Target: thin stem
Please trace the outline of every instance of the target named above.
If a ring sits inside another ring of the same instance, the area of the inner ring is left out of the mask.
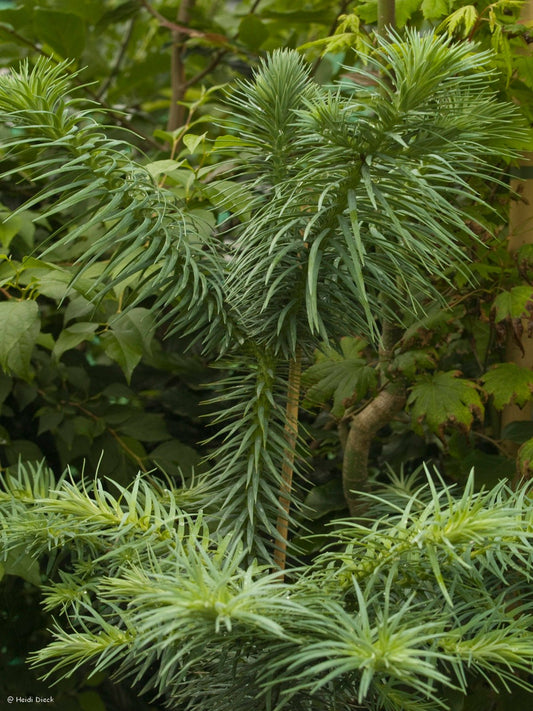
[[[209,64],[202,70],[190,79],[186,81],[184,85],[186,89],[197,84],[200,81],[208,74],[217,67],[222,59],[228,52],[227,50],[219,50],[215,55]]]
[[[182,0],[177,15],[177,21],[182,29],[175,28],[172,32],[171,77],[171,98],[169,114],[167,125],[167,131],[173,131],[183,124],[185,115],[185,108],[182,104],[186,91],[186,79],[185,64],[182,56],[184,49],[184,45],[187,35],[183,30],[182,26],[188,24],[190,17],[190,11],[194,6],[195,0]]]
[[[289,516],[296,444],[298,433],[298,416],[301,379],[301,351],[298,349],[294,357],[290,362],[287,395],[285,434],[287,442],[282,469],[282,481],[280,491],[279,502],[281,510],[277,519],[276,529],[278,534],[274,555],[274,562],[276,567],[283,571],[286,564],[286,556],[289,528]]]
[[[219,43],[227,44],[227,38],[223,35],[215,33],[204,32],[191,28],[186,25],[189,19],[183,20],[180,17],[182,6],[184,9],[183,17],[185,15],[186,6],[190,6],[194,0],[190,3],[186,0],[182,0],[178,14],[177,22],[173,22],[167,19],[151,6],[147,0],[141,0],[142,5],[153,17],[157,19],[160,25],[181,34],[196,38],[200,38]]]
[[[99,100],[103,97],[113,81],[119,73],[123,61],[126,55],[127,49],[132,37],[134,27],[136,18],[134,16],[130,21],[123,41],[121,45],[114,64],[108,76],[99,89],[96,95]]]
[[[384,35],[387,30],[395,28],[396,22],[395,0],[377,0],[378,16],[378,34]]]

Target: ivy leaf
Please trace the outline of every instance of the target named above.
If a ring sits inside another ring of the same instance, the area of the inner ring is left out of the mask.
[[[0,365],[6,372],[10,372],[28,381],[31,376],[30,359],[40,331],[40,319],[38,307],[36,301],[17,301],[11,300],[0,303],[0,324],[2,324],[2,334],[0,340]]]
[[[496,298],[491,309],[491,319],[496,325],[497,331],[505,333],[505,324],[509,327],[514,341],[523,353],[525,352],[522,340],[524,329],[524,321],[527,321],[528,336],[533,330],[533,287],[529,285],[521,285],[499,294]]]
[[[375,369],[368,364],[361,354],[367,344],[363,340],[350,337],[340,339],[341,353],[329,346],[324,347],[322,352],[318,351],[316,355],[317,362],[304,373],[303,384],[309,387],[303,403],[304,407],[315,407],[326,404],[333,398],[333,405],[330,412],[336,417],[341,417],[347,407],[366,396],[368,392],[374,389],[377,384],[377,375]]]
[[[155,319],[149,310],[144,308],[135,308],[128,311],[117,314],[110,319],[108,332],[103,333],[100,340],[106,354],[120,366],[129,382],[133,371],[140,361],[144,352],[149,350],[151,342],[155,332]]]
[[[462,27],[462,36],[466,37],[470,32],[474,26],[478,18],[478,13],[476,7],[473,5],[465,5],[449,15],[441,24],[437,29],[437,33],[446,28],[448,35],[452,35],[457,30]]]
[[[462,317],[463,313],[459,310],[452,310],[448,308],[434,308],[420,319],[418,319],[407,328],[401,340],[403,348],[411,348],[415,343],[424,347],[431,343],[435,338],[448,333],[453,322],[457,319]]]
[[[456,425],[465,430],[469,429],[475,416],[482,417],[484,408],[475,383],[469,380],[459,378],[459,371],[449,371],[423,375],[412,388],[407,403],[412,415],[414,430],[421,431],[421,423],[425,422],[431,430],[442,436],[445,426],[451,424]]]
[[[358,15],[364,23],[371,24],[376,22],[378,13],[377,8],[377,4],[376,0],[368,0],[358,5],[357,10]]]
[[[485,391],[494,398],[494,404],[495,408],[500,410],[508,404],[513,403],[521,407],[530,400],[533,392],[533,372],[528,368],[520,366],[514,363],[501,363],[496,365],[483,376],[482,380],[484,384]]]

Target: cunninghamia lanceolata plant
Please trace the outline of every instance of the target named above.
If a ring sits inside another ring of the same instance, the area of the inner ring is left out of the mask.
[[[239,531],[223,537],[209,530],[209,519],[188,511],[187,493],[140,476],[129,490],[114,484],[106,488],[101,480],[79,485],[64,475],[57,483],[49,470],[20,468],[18,474],[3,476],[0,503],[3,544],[7,550],[26,550],[60,572],[43,587],[44,607],[57,615],[52,642],[33,656],[32,663],[46,669],[46,678],[69,675],[89,661],[96,670],[113,670],[117,677],[133,680],[145,691],[156,692],[173,708],[261,709],[439,709],[445,688],[467,689],[469,679],[479,673],[495,688],[517,683],[527,688],[533,655],[531,583],[533,502],[527,485],[514,492],[503,483],[489,491],[476,492],[472,475],[462,495],[441,483],[438,489],[428,471],[426,484],[412,478],[381,487],[369,499],[367,520],[338,521],[324,552],[308,567],[290,571],[287,581],[257,562],[249,563]]]
[[[68,675],[86,663],[130,678],[178,709],[376,709],[439,709],[447,687],[466,691],[471,675],[481,675],[494,687],[514,682],[527,686],[533,651],[530,621],[531,503],[526,487],[514,493],[501,484],[490,492],[474,492],[473,478],[462,495],[432,480],[416,491],[408,481],[368,496],[354,457],[345,457],[344,488],[351,512],[366,514],[337,524],[326,551],[308,566],[284,571],[295,500],[292,478],[304,470],[305,444],[298,423],[302,359],[319,344],[353,332],[388,350],[390,335],[408,313],[421,313],[426,302],[441,298],[433,279],[466,267],[462,244],[475,238],[465,205],[483,202],[474,184],[499,180],[494,164],[513,157],[525,139],[515,108],[500,101],[491,87],[490,56],[470,46],[414,33],[379,40],[364,81],[332,91],[315,84],[305,63],[295,52],[276,52],[262,64],[252,81],[238,84],[228,101],[237,118],[227,121],[242,159],[237,178],[251,196],[236,216],[241,222],[226,246],[201,230],[193,213],[128,156],[127,144],[106,138],[91,109],[81,109],[60,66],[44,61],[0,78],[0,113],[18,132],[4,143],[8,177],[21,172],[43,188],[25,207],[46,202],[48,217],[76,208],[82,216],[52,237],[60,245],[90,235],[73,280],[74,289],[96,259],[108,262],[92,289],[94,298],[129,279],[122,306],[126,309],[143,301],[172,332],[196,336],[206,356],[229,374],[218,383],[215,448],[208,473],[182,491],[141,477],[128,489],[100,479],[79,484],[65,476],[56,483],[45,467],[4,476],[0,505],[3,547],[48,561],[45,607],[58,615],[53,641],[32,658],[52,675]],[[375,401],[378,412],[401,407],[406,397],[403,383],[383,380]]]

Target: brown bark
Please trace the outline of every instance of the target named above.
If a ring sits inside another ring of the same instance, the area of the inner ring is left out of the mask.
[[[390,385],[384,389],[357,414],[353,416],[349,422],[345,439],[342,476],[343,484],[343,491],[351,516],[361,516],[365,509],[365,499],[360,494],[368,490],[368,461],[371,443],[378,431],[389,423],[405,404],[406,396],[403,388],[394,388]]]
[[[177,23],[182,27],[172,30],[171,77],[171,97],[169,115],[167,125],[167,130],[172,131],[183,125],[185,117],[185,108],[180,102],[184,99],[187,88],[185,65],[183,58],[184,45],[189,33],[184,31],[190,19],[190,12],[194,5],[195,0],[182,0],[177,13]]]
[[[298,350],[294,358],[290,361],[289,368],[288,393],[286,409],[286,417],[285,434],[287,442],[282,469],[282,479],[279,500],[281,510],[278,516],[276,528],[278,536],[274,553],[274,562],[276,567],[283,571],[286,564],[286,556],[289,528],[289,516],[295,453],[298,431],[298,415],[300,394],[301,372],[301,354]]]

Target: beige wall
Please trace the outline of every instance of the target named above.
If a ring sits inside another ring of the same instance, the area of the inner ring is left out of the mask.
[[[518,191],[523,200],[513,202],[510,212],[509,237],[509,250],[514,251],[524,244],[533,242],[533,179],[528,177],[520,182],[514,182],[513,188]],[[533,368],[533,339],[529,338],[524,333],[523,345],[525,351],[524,355],[515,342],[509,339],[506,352],[506,360],[514,362],[522,366]],[[502,427],[514,420],[529,420],[532,416],[532,407],[527,405],[521,409],[516,406],[508,406],[502,413]],[[533,0],[529,0],[525,4],[522,11],[522,20],[527,21],[533,21]],[[533,167],[533,154],[524,155],[523,166]]]

